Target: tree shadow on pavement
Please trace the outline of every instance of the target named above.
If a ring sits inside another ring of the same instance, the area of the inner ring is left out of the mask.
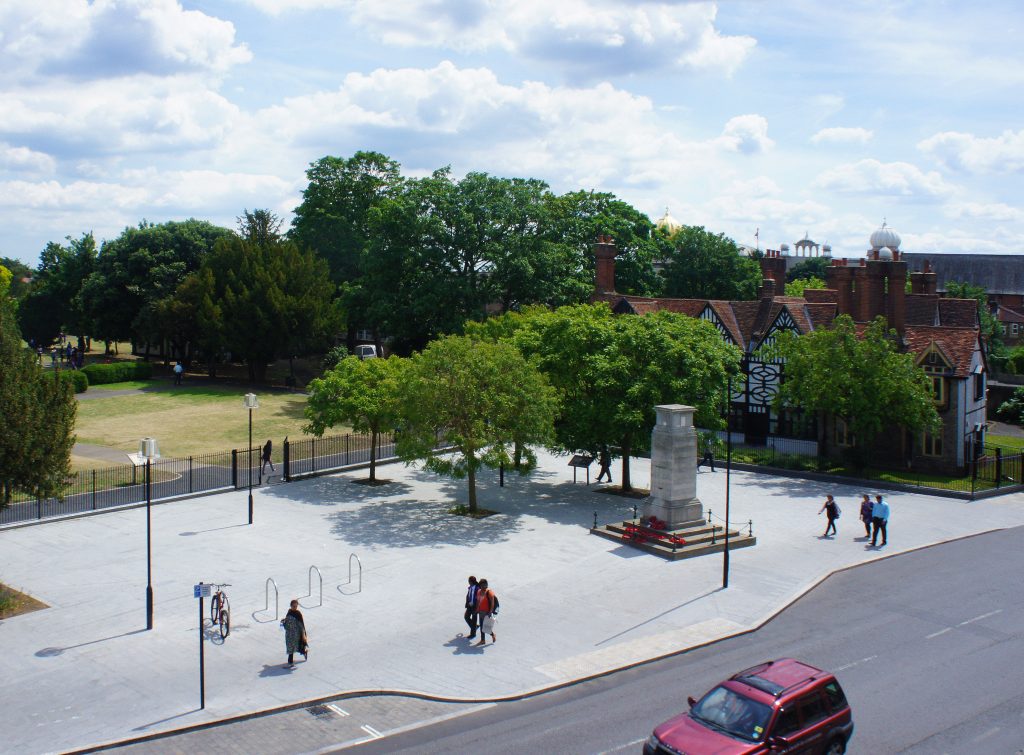
[[[413,489],[411,485],[400,481],[390,481],[382,485],[370,485],[362,484],[355,478],[344,476],[323,476],[299,481],[300,485],[284,485],[261,489],[265,497],[277,497],[303,504],[322,506],[332,506],[350,504],[359,504],[377,500],[410,495]]]

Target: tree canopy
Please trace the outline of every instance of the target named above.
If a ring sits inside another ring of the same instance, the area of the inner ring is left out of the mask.
[[[397,452],[406,462],[422,461],[425,467],[438,473],[467,479],[469,512],[477,513],[476,476],[481,467],[512,466],[511,450],[518,441],[527,444],[549,444],[552,439],[552,423],[557,410],[556,394],[544,376],[510,343],[481,341],[465,336],[445,336],[434,341],[423,351],[413,356],[403,387],[402,408],[403,425],[397,437]],[[435,447],[440,436],[452,450],[438,451]],[[520,465],[520,472],[528,471],[528,465]]]
[[[914,362],[913,355],[898,352],[895,330],[887,330],[885,319],[880,317],[867,326],[862,337],[858,337],[856,325],[849,316],[839,315],[832,326],[798,336],[790,332],[780,333],[770,355],[785,360],[785,378],[776,397],[777,407],[796,406],[810,412],[823,412],[843,419],[855,437],[856,461],[863,466],[869,461],[873,441],[883,432],[893,427],[901,427],[914,432],[938,428],[940,421],[934,404],[931,380]]]
[[[44,374],[33,352],[23,347],[20,333],[14,320],[13,301],[4,290],[0,295],[0,412],[4,425],[0,438],[0,508],[9,505],[15,493],[41,497],[59,495],[70,472],[70,450],[74,443],[73,428],[77,405],[69,381],[58,380],[58,373]]]
[[[754,298],[762,279],[759,263],[752,258],[741,255],[735,242],[720,233],[716,234],[697,226],[684,226],[671,236],[672,245],[666,258],[666,264],[662,274],[664,281],[664,295],[668,297],[732,300],[749,300]]]
[[[327,428],[343,424],[349,425],[354,431],[371,434],[370,465],[370,480],[375,481],[376,451],[380,435],[395,428],[400,423],[400,397],[408,361],[394,356],[384,359],[360,359],[353,355],[342,359],[320,379],[313,379],[307,389],[309,396],[305,414],[309,422],[304,429],[320,437]]]
[[[685,403],[697,407],[696,420],[706,426],[717,426],[728,372],[736,367],[739,351],[724,342],[712,324],[667,311],[641,316],[617,316],[604,304],[563,307],[554,311],[530,310],[526,315],[517,315],[505,328],[523,353],[533,358],[560,394],[561,408],[556,425],[556,443],[567,451],[597,454],[604,446],[618,446],[622,460],[622,488],[631,489],[629,455],[647,448],[655,421],[655,405],[670,403]],[[501,334],[502,328],[493,324],[492,332]]]

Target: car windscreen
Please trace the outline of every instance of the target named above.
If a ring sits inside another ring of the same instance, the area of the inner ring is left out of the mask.
[[[763,740],[772,712],[770,707],[720,685],[704,696],[691,710],[691,716],[696,720],[712,728],[748,741],[758,741]]]

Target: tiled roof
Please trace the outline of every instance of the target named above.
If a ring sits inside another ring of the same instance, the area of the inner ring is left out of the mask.
[[[939,299],[938,294],[907,294],[905,298],[905,325],[937,325],[937,303]]]
[[[973,328],[966,328],[923,326],[907,326],[904,336],[908,351],[916,355],[923,354],[933,341],[952,362],[955,377],[966,378],[970,375],[972,356],[979,347],[979,332]]]
[[[939,323],[944,326],[961,327],[973,327],[978,326],[977,301],[973,299],[950,299],[944,298],[939,300],[937,304],[939,312]]]
[[[1024,255],[978,254],[974,253],[950,254],[905,252],[900,255],[912,270],[922,270],[925,261],[929,261],[932,271],[936,273],[938,290],[944,291],[949,281],[967,282],[982,287],[991,294],[1024,294]]]
[[[1013,310],[1003,306],[999,306],[997,314],[997,318],[999,322],[1014,323],[1020,323],[1024,322],[1024,313]]]
[[[804,292],[804,297],[808,303],[824,303],[828,302],[835,303],[838,301],[838,292],[834,289],[806,289]]]

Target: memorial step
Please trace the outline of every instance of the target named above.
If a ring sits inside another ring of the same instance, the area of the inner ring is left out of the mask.
[[[593,534],[669,560],[679,560],[723,552],[725,548],[725,534],[723,526],[702,524],[668,531],[654,531],[647,528],[647,539],[639,541],[625,538],[628,525],[637,525],[637,520],[602,525],[589,531]],[[729,551],[756,545],[756,538],[749,534],[729,529]],[[669,538],[673,536],[682,538],[685,542],[673,546]],[[655,533],[664,535],[666,539],[656,539]]]

